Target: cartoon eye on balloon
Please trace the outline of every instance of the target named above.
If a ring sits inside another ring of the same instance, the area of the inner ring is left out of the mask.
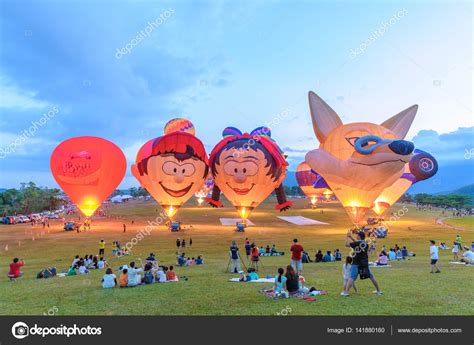
[[[113,193],[124,177],[126,170],[126,159],[121,149],[111,142],[98,137],[88,136],[82,136],[68,139],[59,144],[52,153],[50,161],[50,165],[53,176],[59,185],[72,201],[81,211],[87,217],[92,216],[98,207]]]
[[[244,222],[252,210],[256,207],[275,190],[278,202],[276,208],[282,211],[290,207],[293,202],[287,201],[282,184],[286,174],[288,164],[278,146],[271,138],[271,131],[265,127],[259,127],[249,134],[240,132],[237,128],[227,127],[223,132],[223,139],[215,146],[210,155],[209,164],[215,184],[213,189],[212,198],[206,199],[214,207],[223,206],[219,200],[221,191],[238,211]]]
[[[173,119],[166,124],[163,136],[150,140],[143,145],[137,154],[136,162],[132,167],[132,173],[139,182],[162,207],[171,220],[179,208],[195,193],[201,188],[208,175],[208,158],[203,144],[195,135],[195,129],[191,122],[185,119]]]

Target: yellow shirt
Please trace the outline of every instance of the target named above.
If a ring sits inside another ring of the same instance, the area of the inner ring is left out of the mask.
[[[99,248],[101,249],[105,249],[105,242],[99,242]]]

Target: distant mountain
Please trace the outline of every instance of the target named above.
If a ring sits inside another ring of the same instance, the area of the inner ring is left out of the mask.
[[[4,188],[0,188],[0,193],[2,193],[6,191],[8,189]]]
[[[472,184],[447,192],[446,191],[444,192],[436,193],[440,195],[453,194],[467,195],[470,196],[474,201],[474,184]]]

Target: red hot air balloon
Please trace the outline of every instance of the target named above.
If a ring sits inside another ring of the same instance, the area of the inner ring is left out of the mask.
[[[88,136],[82,136],[65,140],[56,147],[51,156],[50,163],[52,173],[55,180],[72,201],[82,212],[87,217],[92,216],[96,210],[113,192],[123,179],[126,171],[126,160],[124,155],[120,148],[111,142],[98,137]]]
[[[307,197],[310,198],[312,206],[316,204],[318,198],[323,195],[328,199],[333,194],[331,190],[327,188],[319,188],[314,186],[319,176],[318,174],[314,172],[311,168],[306,162],[303,162],[298,165],[296,172],[296,179],[298,184],[300,188]]]

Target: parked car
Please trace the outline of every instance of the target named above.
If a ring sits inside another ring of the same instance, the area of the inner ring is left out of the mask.
[[[19,222],[22,223],[26,223],[30,222],[30,220],[27,216],[21,215],[19,217],[18,215]]]
[[[50,219],[59,219],[59,218],[58,214],[49,214],[48,217]]]
[[[80,228],[80,224],[73,222],[65,222],[64,225],[64,230],[67,231],[71,231],[78,230]]]

